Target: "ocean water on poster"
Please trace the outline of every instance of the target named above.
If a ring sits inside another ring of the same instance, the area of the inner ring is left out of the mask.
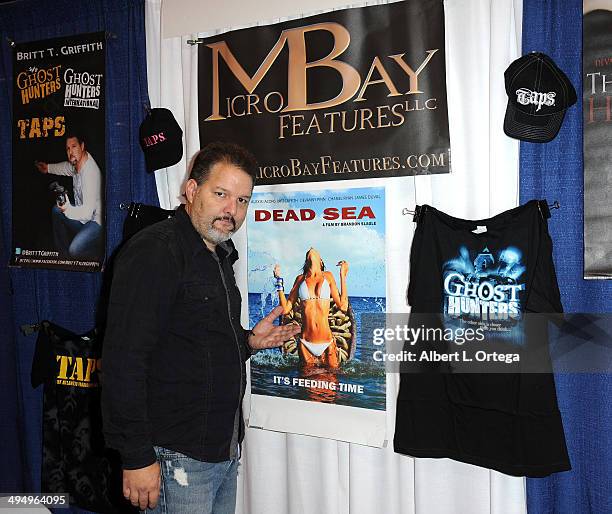
[[[299,366],[298,356],[283,355],[280,349],[273,349],[259,352],[251,357],[251,393],[256,394],[327,403],[377,410],[384,410],[386,405],[385,368],[384,363],[376,362],[373,358],[374,351],[380,348],[373,345],[370,330],[362,331],[361,318],[362,313],[381,313],[386,311],[386,299],[382,297],[359,297],[349,296],[349,301],[353,309],[357,325],[357,345],[354,358],[347,362],[342,363],[339,369],[331,369],[322,367],[306,371]],[[249,326],[252,327],[279,302],[271,293],[249,293]],[[293,384],[293,378],[302,378],[336,384],[336,391],[331,390],[327,387],[301,387]],[[353,392],[341,391],[340,384],[348,384],[362,387],[363,392]],[[275,376],[289,379],[290,385],[273,381]]]

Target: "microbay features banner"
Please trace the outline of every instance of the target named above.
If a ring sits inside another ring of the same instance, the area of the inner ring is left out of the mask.
[[[18,44],[14,49],[13,68],[13,233],[11,265],[35,268],[52,268],[79,271],[101,271],[105,250],[104,198],[105,150],[105,33],[93,33],[62,38]]]
[[[451,172],[445,73],[443,4],[440,0],[427,0],[343,10],[278,24],[235,31],[204,39],[199,47],[199,125],[201,145],[217,140],[234,141],[252,150],[259,160],[258,185],[444,173]]]
[[[612,279],[612,205],[610,201],[610,192],[612,188],[612,149],[609,144],[612,137],[612,37],[612,0],[597,3],[597,10],[592,10],[593,2],[584,2],[583,30],[583,118],[584,136],[583,140],[584,172],[584,279]]]

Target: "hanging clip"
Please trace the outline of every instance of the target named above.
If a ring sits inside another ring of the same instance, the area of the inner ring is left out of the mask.
[[[32,334],[40,329],[40,324],[36,323],[37,324],[25,324],[20,326],[20,330],[24,336],[28,336]]]
[[[551,218],[551,209],[560,209],[560,204],[558,200],[553,201],[551,205],[545,200],[538,200],[538,208],[543,219],[546,220]]]
[[[421,220],[420,219],[425,211],[425,206],[417,205],[414,211],[407,208],[403,208],[402,211],[402,215],[412,215],[413,217],[413,222],[417,223]]]

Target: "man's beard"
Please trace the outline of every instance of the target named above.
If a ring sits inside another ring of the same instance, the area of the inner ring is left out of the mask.
[[[215,245],[229,240],[235,232],[236,223],[233,217],[214,217],[210,222],[207,220],[203,223],[196,226],[197,231],[203,239]],[[228,232],[224,232],[215,228],[214,227],[214,223],[218,220],[228,220],[232,222],[234,228]]]

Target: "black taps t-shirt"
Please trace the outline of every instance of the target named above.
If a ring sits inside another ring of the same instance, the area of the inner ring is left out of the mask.
[[[31,380],[33,388],[44,383],[43,400],[43,448],[41,493],[69,493],[71,503],[88,510],[105,513],[136,512],[122,496],[121,469],[117,453],[105,448],[102,432],[99,380],[101,364],[101,341],[95,330],[80,336],[51,322],[43,321],[40,325],[32,367]]]

